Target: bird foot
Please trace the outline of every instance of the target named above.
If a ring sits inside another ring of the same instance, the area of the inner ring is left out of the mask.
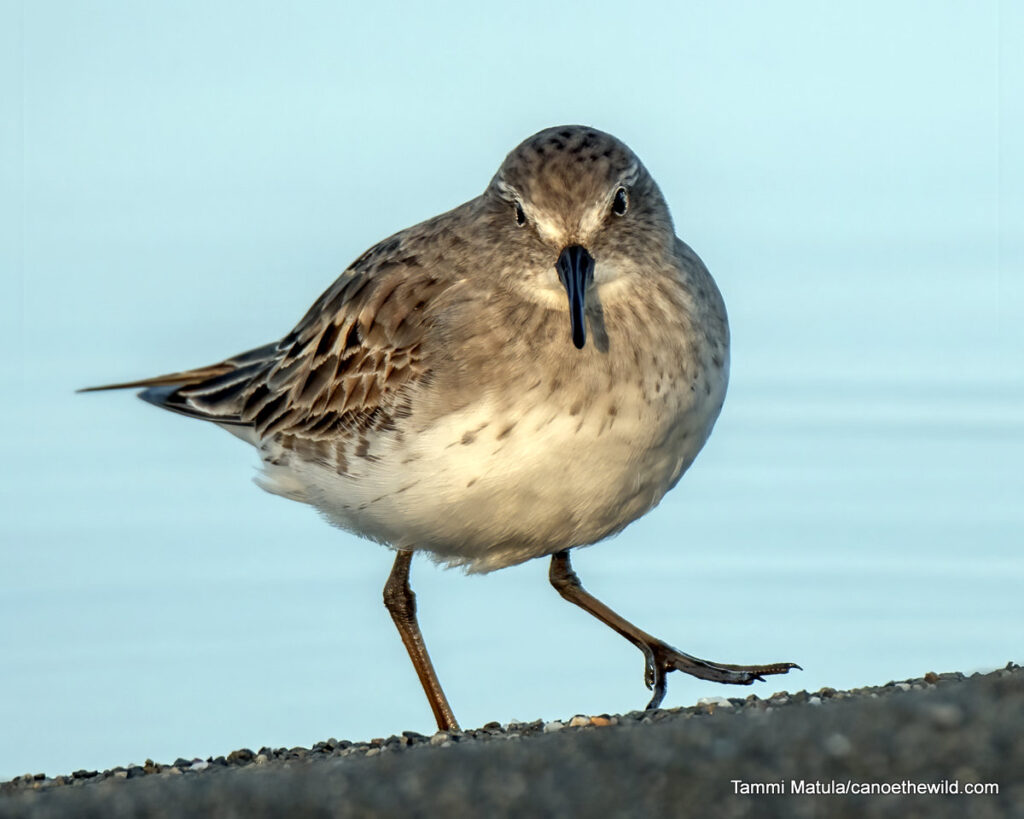
[[[713,663],[687,654],[659,641],[640,646],[645,656],[645,683],[654,693],[645,710],[659,708],[667,689],[667,672],[678,670],[699,678],[716,682],[748,685],[756,681],[764,681],[764,675],[784,674],[793,668],[803,670],[795,663],[785,662],[762,665],[740,665]]]

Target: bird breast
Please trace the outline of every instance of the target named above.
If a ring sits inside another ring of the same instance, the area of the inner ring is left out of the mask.
[[[588,348],[576,352],[565,337],[558,351],[559,364],[540,355],[503,362],[493,370],[502,373],[500,384],[486,379],[463,386],[466,403],[443,412],[430,395],[452,395],[451,387],[426,384],[412,403],[417,408],[391,435],[382,437],[364,459],[350,460],[347,474],[305,466],[306,498],[337,525],[391,545],[427,551],[443,563],[466,566],[470,571],[490,571],[570,547],[592,543],[616,532],[655,506],[686,470],[706,440],[724,399],[726,370],[683,334],[678,346],[646,361],[628,344],[615,353]]]

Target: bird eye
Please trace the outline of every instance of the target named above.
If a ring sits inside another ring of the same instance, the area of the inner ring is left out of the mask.
[[[517,201],[515,204],[515,216],[517,225],[521,227],[525,225],[527,221],[526,215],[521,204]]]
[[[613,200],[611,209],[612,213],[618,216],[624,215],[628,208],[628,197],[625,187],[619,187],[616,191]]]

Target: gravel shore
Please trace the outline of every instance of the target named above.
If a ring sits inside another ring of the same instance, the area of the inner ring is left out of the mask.
[[[780,692],[766,698],[711,697],[687,708],[577,717],[554,722],[491,724],[456,734],[406,734],[358,742],[329,739],[310,748],[240,749],[222,757],[140,765],[103,771],[77,771],[65,776],[28,775],[0,784],[0,817],[167,817],[190,816],[247,817],[468,816],[662,816],[666,815],[765,816],[911,816],[1024,817],[1024,670],[1014,664],[988,674],[946,673],[847,691]],[[964,791],[980,783],[999,793],[969,794]],[[939,788],[940,794],[916,792],[927,784]]]

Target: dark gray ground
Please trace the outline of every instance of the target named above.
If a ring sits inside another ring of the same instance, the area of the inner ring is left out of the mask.
[[[857,817],[861,816],[1024,817],[1024,670],[1013,664],[987,675],[927,674],[924,678],[862,689],[730,699],[683,709],[639,712],[613,718],[575,718],[573,723],[491,725],[455,736],[422,737],[415,734],[360,743],[330,740],[311,749],[241,750],[226,757],[98,772],[80,771],[62,778],[23,777],[0,785],[0,817],[143,817],[528,816],[716,816]],[[958,783],[957,795],[810,795],[793,793],[793,779],[815,787]],[[782,782],[784,794],[737,793],[746,784]],[[964,787],[976,783],[994,783],[999,794],[965,795]]]

